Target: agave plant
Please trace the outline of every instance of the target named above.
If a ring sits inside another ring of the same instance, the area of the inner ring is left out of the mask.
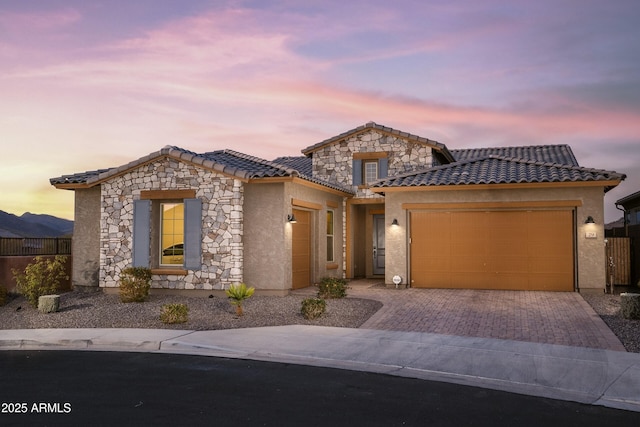
[[[236,314],[241,317],[243,314],[242,302],[247,299],[253,295],[255,291],[254,287],[247,288],[247,286],[243,283],[237,285],[232,285],[225,291],[229,299],[231,304],[236,306]]]

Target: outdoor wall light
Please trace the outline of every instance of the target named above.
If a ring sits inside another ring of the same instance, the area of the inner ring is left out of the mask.
[[[394,218],[391,225],[393,226],[397,226],[399,225],[398,220]]]
[[[297,221],[294,215],[292,214],[288,215],[287,216],[287,221],[292,224],[297,223]]]
[[[592,216],[588,216],[585,222],[585,224],[595,224],[595,222]]]

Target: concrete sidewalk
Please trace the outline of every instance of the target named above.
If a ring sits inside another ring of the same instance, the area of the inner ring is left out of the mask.
[[[78,350],[133,351],[203,355],[299,364],[373,372],[422,379],[441,381],[531,395],[579,402],[640,412],[640,354],[598,349],[485,338],[466,337],[417,332],[404,332],[295,325],[287,326],[211,331],[128,329],[62,329],[0,330],[0,350]]]

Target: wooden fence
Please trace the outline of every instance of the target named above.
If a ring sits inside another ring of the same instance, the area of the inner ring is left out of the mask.
[[[608,237],[606,241],[606,255],[607,277],[607,283],[610,285],[631,285],[631,239],[627,237]]]
[[[0,237],[0,256],[16,256],[39,255],[71,255],[72,238],[6,238]]]

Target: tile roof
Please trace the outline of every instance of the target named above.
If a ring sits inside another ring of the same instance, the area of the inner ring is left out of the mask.
[[[454,149],[450,150],[456,161],[462,161],[486,157],[491,155],[510,158],[516,158],[526,160],[560,164],[572,166],[579,166],[579,165],[570,147],[565,144],[560,145],[543,145],[521,146],[484,148],[462,149]]]
[[[366,124],[345,132],[341,134],[312,145],[302,150],[302,153],[307,156],[325,146],[344,139],[350,136],[364,131],[369,129],[373,129],[398,137],[407,139],[416,142],[431,146],[435,149],[439,156],[443,157],[444,162],[455,160],[444,144],[422,137],[371,122],[366,123]]]
[[[273,160],[273,162],[279,164],[290,167],[296,170],[305,175],[310,176],[312,175],[312,160],[310,157],[302,156],[296,156],[294,157],[280,157]]]
[[[526,160],[500,156],[491,155],[452,163],[381,180],[371,186],[375,188],[459,185],[536,183],[549,183],[623,180],[627,176],[615,172],[547,162]]]
[[[121,166],[113,168],[79,173],[50,179],[51,185],[82,184],[90,186],[139,166],[159,157],[168,156],[197,164],[212,170],[243,179],[278,177],[296,177],[347,193],[352,194],[354,190],[314,178],[286,164],[272,162],[231,150],[221,150],[200,154],[173,146],[167,146],[160,150]]]
[[[65,184],[82,184],[87,182],[87,180],[100,174],[106,172],[112,169],[110,168],[108,169],[102,169],[91,171],[82,172],[73,174],[65,175],[58,177],[49,179],[52,185]]]

